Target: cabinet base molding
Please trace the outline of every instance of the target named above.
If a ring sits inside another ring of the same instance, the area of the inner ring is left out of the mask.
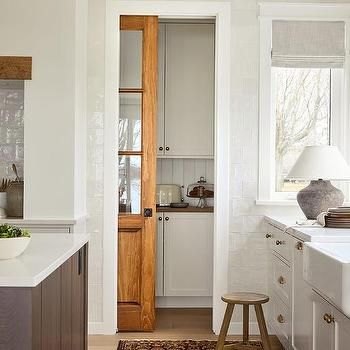
[[[196,297],[176,297],[158,296],[160,297],[156,297],[156,308],[211,308],[212,306],[212,297],[204,297],[200,296]]]

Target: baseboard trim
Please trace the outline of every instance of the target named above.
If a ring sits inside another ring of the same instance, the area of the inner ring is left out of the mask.
[[[156,297],[156,308],[211,308],[212,306],[212,297],[163,297],[159,296],[161,297]]]
[[[105,324],[102,322],[89,322],[88,325],[88,334],[91,335],[102,335],[115,334],[115,331],[111,333],[111,330],[107,331],[106,328]]]

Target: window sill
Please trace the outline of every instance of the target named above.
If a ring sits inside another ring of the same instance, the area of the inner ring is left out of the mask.
[[[261,206],[298,206],[298,204],[296,200],[256,200],[255,203],[256,205]]]

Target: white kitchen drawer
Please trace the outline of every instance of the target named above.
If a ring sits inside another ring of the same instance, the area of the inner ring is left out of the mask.
[[[270,248],[275,252],[281,256],[283,258],[284,258],[290,265],[292,261],[293,245],[293,241],[291,237],[286,233],[285,233],[281,230],[271,225],[268,225],[268,229],[267,238],[269,239],[270,243]]]
[[[287,306],[291,307],[291,301],[292,279],[292,272],[290,267],[278,257],[273,253],[272,260],[272,286],[274,291],[283,301]]]
[[[276,334],[283,346],[287,349],[289,348],[289,344],[291,337],[291,315],[290,308],[288,308],[276,294],[277,293],[272,293],[271,298],[271,309],[270,322],[276,333]]]

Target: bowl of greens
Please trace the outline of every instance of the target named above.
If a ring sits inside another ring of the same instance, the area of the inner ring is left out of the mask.
[[[0,226],[0,259],[9,259],[14,258],[20,255],[24,252],[28,245],[30,241],[30,234],[28,230],[22,229],[12,225],[4,224]]]

